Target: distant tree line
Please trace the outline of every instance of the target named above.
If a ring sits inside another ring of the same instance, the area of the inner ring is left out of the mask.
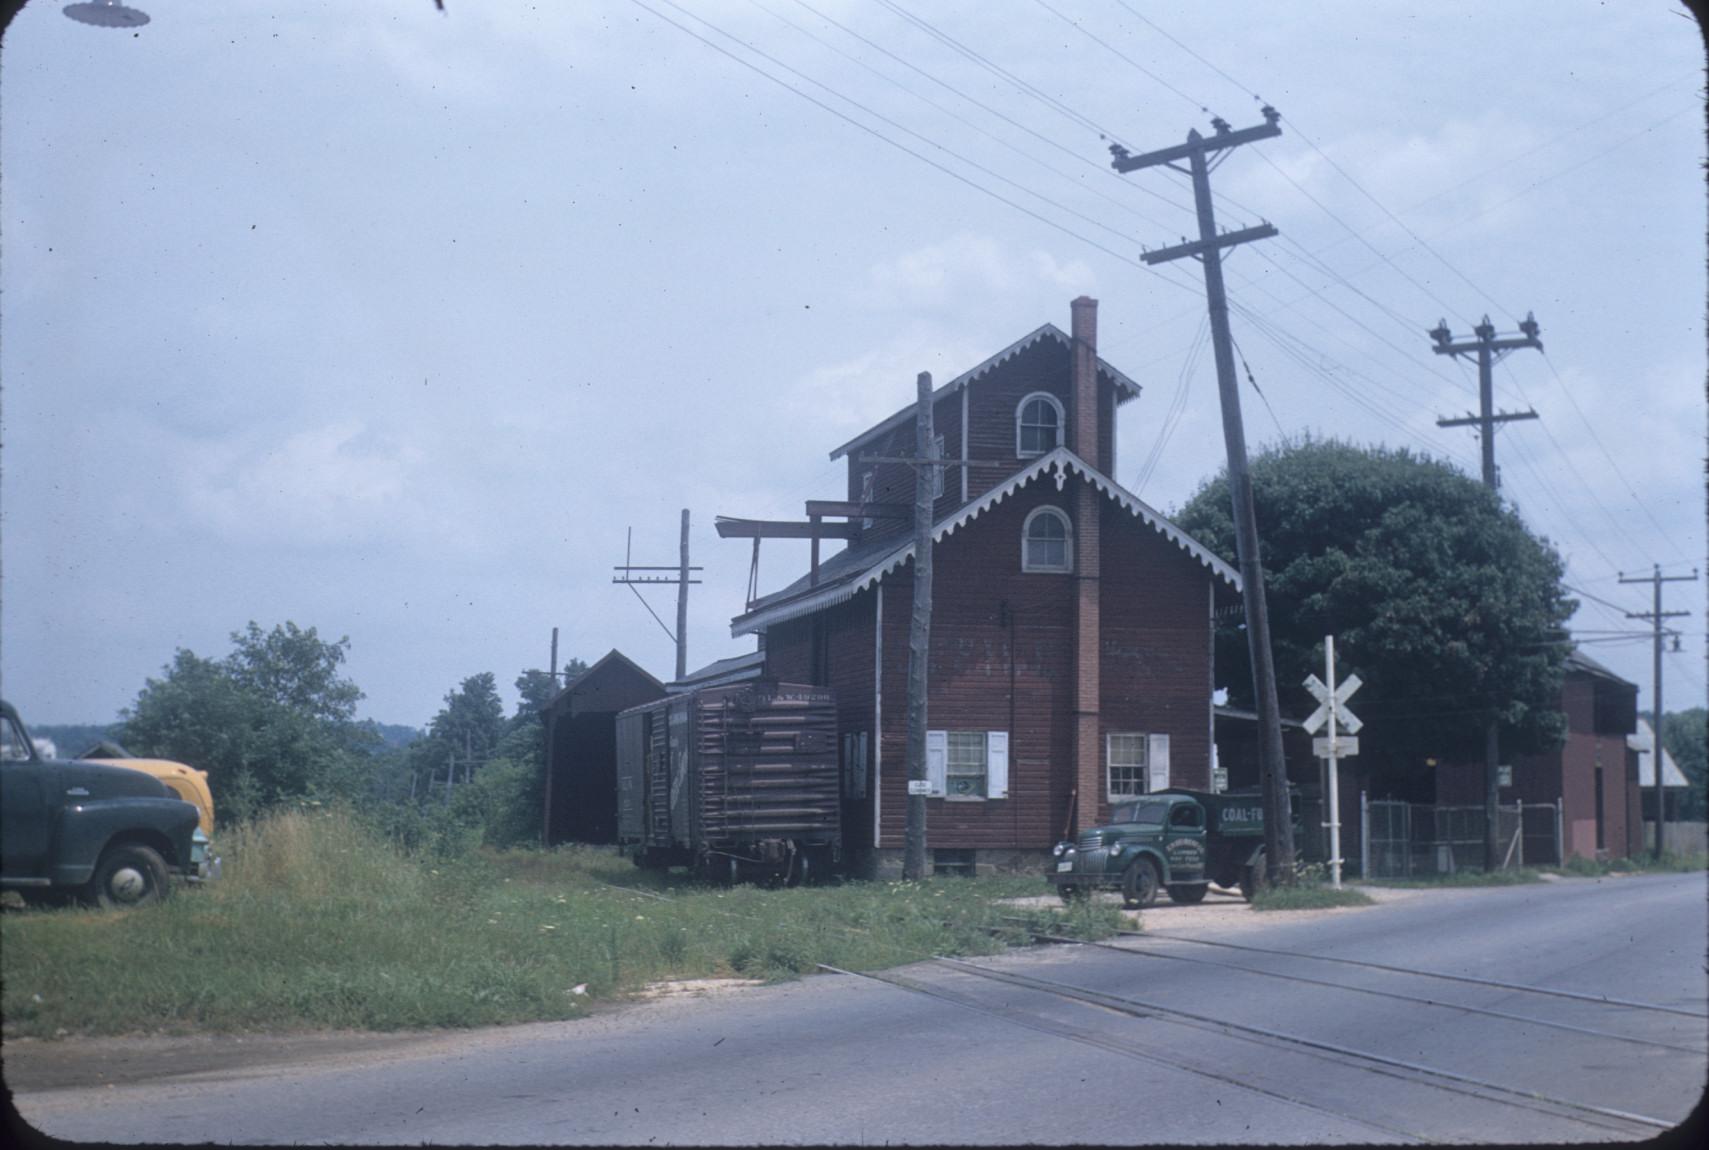
[[[150,678],[116,725],[62,728],[69,733],[116,740],[132,755],[177,760],[207,771],[222,819],[248,820],[285,805],[346,802],[368,813],[408,847],[454,852],[479,842],[499,848],[539,841],[543,811],[545,736],[541,710],[555,689],[550,673],[526,670],[514,682],[521,699],[515,714],[507,717],[491,671],[471,675],[444,696],[442,707],[422,729],[354,719],[363,692],[344,672],[349,638],[329,640],[290,621],[265,631],[253,621],[231,636],[232,649],[221,658],[206,658],[180,648],[158,678]],[[586,667],[573,658],[561,672],[567,679]],[[88,745],[60,746],[61,754],[80,754]]]

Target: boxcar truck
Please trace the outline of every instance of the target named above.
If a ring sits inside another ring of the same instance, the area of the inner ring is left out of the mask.
[[[617,717],[618,848],[643,867],[689,866],[705,877],[728,882],[765,877],[797,882],[828,873],[840,856],[840,801],[834,694],[826,687],[758,681],[678,694],[626,710]]]
[[[1247,900],[1263,879],[1265,864],[1262,796],[1256,791],[1215,794],[1172,788],[1113,805],[1110,823],[1083,831],[1077,840],[1057,843],[1048,876],[1064,900],[1097,889],[1119,890],[1127,907],[1151,906],[1162,889],[1177,903],[1197,903],[1205,897],[1210,881],[1227,888],[1238,887]],[[1303,847],[1307,841],[1299,832],[1299,796],[1291,792],[1297,842]]]

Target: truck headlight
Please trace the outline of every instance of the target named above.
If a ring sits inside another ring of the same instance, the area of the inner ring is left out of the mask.
[[[1053,856],[1059,858],[1065,854],[1069,845],[1065,842],[1057,842],[1053,848]]]
[[[1125,849],[1125,845],[1121,843],[1116,843],[1109,848],[1109,854],[1112,859],[1121,855]]]

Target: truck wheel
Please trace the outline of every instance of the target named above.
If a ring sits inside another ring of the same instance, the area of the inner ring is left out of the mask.
[[[110,847],[103,853],[92,878],[85,890],[85,900],[104,909],[149,905],[165,897],[169,889],[168,871],[160,854],[144,844],[124,843]]]
[[[1058,885],[1057,892],[1063,903],[1072,905],[1083,898],[1086,892],[1080,888],[1072,885]]]
[[[1156,864],[1149,859],[1139,858],[1124,872],[1122,889],[1124,906],[1130,909],[1149,907],[1155,903],[1160,885]]]
[[[1208,888],[1207,884],[1171,884],[1166,888],[1170,900],[1179,904],[1196,904],[1204,900]]]

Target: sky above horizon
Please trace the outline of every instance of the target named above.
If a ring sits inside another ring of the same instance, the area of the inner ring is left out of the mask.
[[[626,0],[556,5],[391,0],[200,5],[134,0],[153,20],[138,31],[88,27],[37,0],[15,17],[0,53],[0,688],[32,723],[110,722],[181,647],[218,657],[249,620],[347,636],[364,718],[421,726],[463,677],[493,671],[513,707],[517,673],[545,666],[554,625],[562,660],[620,649],[663,679],[674,668],[671,641],[613,573],[631,528],[636,563],[675,563],[680,508],[693,515],[689,666],[753,649],[728,629],[743,604],[750,548],[715,536],[714,515],[799,519],[804,499],[844,497],[836,446],[911,401],[917,371],[946,381],[1090,295],[1100,300],[1100,353],[1145,389],[1120,415],[1115,479],[1164,512],[1180,506],[1225,460],[1200,273],[1189,260],[1153,269],[1138,257],[1195,229],[1186,179],[1160,168],[1118,177],[1108,167],[1112,139],[1138,153],[1178,143],[1215,114],[1245,128],[1266,100],[1282,112],[1282,137],[1233,151],[1212,178],[1228,229],[1269,220],[1281,235],[1237,249],[1227,264],[1235,340],[1263,396],[1241,384],[1249,445],[1308,433],[1422,451],[1478,475],[1476,435],[1434,424],[1477,408],[1476,368],[1430,351],[1439,318],[1463,339],[1485,313],[1504,334],[1534,310],[1545,352],[1517,351],[1496,369],[1497,408],[1541,414],[1497,433],[1503,496],[1565,556],[1583,650],[1651,693],[1648,589],[1618,578],[1704,567],[1705,195],[1702,37],[1692,16],[1669,3],[1201,4],[1039,0]],[[1666,585],[1683,649],[1666,656],[1668,710],[1705,704],[1704,581]],[[805,570],[806,542],[768,541],[761,560],[762,593]],[[671,624],[675,600],[661,588],[648,601]]]

